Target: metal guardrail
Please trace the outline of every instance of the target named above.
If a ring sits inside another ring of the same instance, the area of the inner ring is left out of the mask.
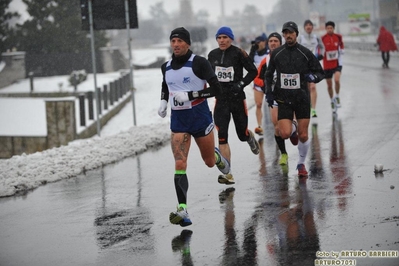
[[[100,104],[99,105],[99,114],[101,115],[104,110],[108,110],[108,108],[112,106],[130,90],[129,74],[125,74],[118,79],[113,81],[108,84],[103,85],[103,88],[97,88],[97,92],[99,97]],[[83,93],[78,96],[79,102],[79,108],[80,126],[86,126],[86,117],[90,120],[94,120],[94,91]],[[86,110],[86,103],[89,106]]]

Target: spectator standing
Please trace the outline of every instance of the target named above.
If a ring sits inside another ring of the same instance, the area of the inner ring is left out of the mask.
[[[397,51],[398,49],[393,36],[384,26],[381,26],[377,40],[377,45],[378,45],[381,52],[383,63],[382,67],[385,68],[389,68],[390,55],[390,51]]]

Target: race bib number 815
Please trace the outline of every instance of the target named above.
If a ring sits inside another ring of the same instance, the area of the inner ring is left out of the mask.
[[[300,89],[300,76],[298,73],[294,74],[287,74],[281,73],[280,76],[281,84],[281,88],[286,89]]]

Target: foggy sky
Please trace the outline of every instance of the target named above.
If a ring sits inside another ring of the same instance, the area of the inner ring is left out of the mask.
[[[279,0],[224,0],[225,16],[233,15],[234,10],[238,10],[242,11],[245,5],[254,5],[258,7],[260,15],[268,15],[271,11],[273,7]],[[138,14],[142,19],[146,19],[150,18],[149,11],[151,6],[152,6],[159,2],[163,2],[163,5],[167,13],[178,11],[180,0],[136,0],[137,4]],[[218,18],[221,14],[221,0],[192,0],[192,6],[195,13],[202,9],[207,10],[210,16],[209,18],[211,22],[216,22]],[[22,19],[25,19],[29,16],[24,12],[25,6],[21,0],[12,0],[10,4],[10,9],[14,11],[18,11],[22,15]]]

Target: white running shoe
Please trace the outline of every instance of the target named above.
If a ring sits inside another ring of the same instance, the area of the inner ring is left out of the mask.
[[[218,181],[220,184],[224,184],[228,185],[235,184],[235,182],[232,174],[230,173],[226,174],[219,175],[218,180]]]
[[[333,111],[334,115],[337,111],[337,106],[335,102],[335,100],[334,98],[331,102],[332,113]]]
[[[249,133],[249,139],[247,141],[250,147],[252,152],[256,155],[259,154],[260,150],[259,144],[255,137],[254,136],[253,132],[249,130],[248,129]]]
[[[230,170],[230,165],[227,159],[222,156],[220,151],[219,149],[215,147],[216,164],[219,170],[224,174],[228,174]]]
[[[340,102],[340,98],[336,96],[334,99],[334,102],[337,108],[340,108],[341,106]]]
[[[176,212],[171,212],[169,218],[170,222],[177,225],[178,224],[183,227],[191,225],[192,223],[190,219],[186,209],[181,207],[178,207]]]

